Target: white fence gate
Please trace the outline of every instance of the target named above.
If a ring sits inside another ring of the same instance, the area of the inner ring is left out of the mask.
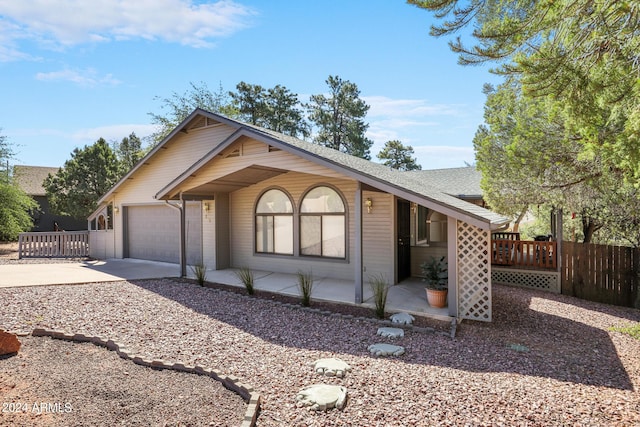
[[[64,231],[62,232],[36,232],[20,233],[19,240],[18,254],[20,259],[25,258],[39,258],[48,257],[53,258],[74,257],[85,257],[89,256],[89,235],[88,231]]]

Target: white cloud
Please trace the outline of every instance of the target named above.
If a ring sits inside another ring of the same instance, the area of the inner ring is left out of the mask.
[[[230,35],[248,26],[250,17],[254,15],[253,9],[229,0],[198,2],[191,0],[20,0],[0,0],[0,41],[11,44],[21,39],[35,40],[50,47],[68,46],[87,43],[142,39],[151,40],[161,40],[194,47],[209,47],[213,45],[213,39]],[[18,57],[16,45],[8,52],[0,52],[0,61]]]
[[[426,100],[416,99],[394,99],[382,96],[361,97],[371,107],[366,117],[370,127],[367,132],[367,137],[374,141],[371,151],[373,160],[377,160],[376,156],[387,141],[398,140],[413,147],[415,156],[424,169],[428,169],[464,166],[465,162],[470,163],[474,162],[474,151],[466,132],[462,132],[469,114],[469,106],[458,104],[429,104]]]
[[[382,96],[361,97],[370,107],[368,115],[374,117],[384,116],[389,117],[409,117],[416,118],[428,116],[457,115],[461,114],[465,106],[452,104],[429,104],[426,100],[414,99],[394,99]]]
[[[91,68],[82,70],[75,70],[67,69],[45,73],[41,72],[36,74],[36,79],[42,81],[68,81],[83,86],[91,87],[99,85],[117,86],[122,82],[114,78],[112,74],[108,74],[100,76],[96,70]]]
[[[437,132],[457,118],[463,117],[466,113],[464,105],[446,104],[429,104],[426,100],[416,99],[394,99],[383,96],[367,96],[362,98],[370,107],[366,118],[370,125],[366,135],[375,142],[374,147],[381,146],[388,140],[399,140],[407,145],[425,144],[426,140],[425,136],[430,135],[431,139]]]
[[[13,23],[4,21],[0,14],[0,62],[9,62],[23,60],[33,60],[37,59],[30,55],[20,51],[17,44],[17,40],[24,37],[19,26]]]
[[[436,169],[458,167],[462,167],[466,165],[475,163],[475,155],[473,147],[469,146],[424,146],[414,146],[414,150],[418,163],[422,165],[423,169]]]

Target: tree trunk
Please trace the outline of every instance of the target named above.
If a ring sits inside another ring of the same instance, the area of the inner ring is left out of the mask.
[[[520,214],[518,216],[514,223],[513,230],[513,232],[518,232],[520,223],[526,214],[528,210],[528,207],[524,207]]]
[[[582,215],[583,234],[584,236],[583,243],[591,243],[592,239],[595,232],[602,228],[602,225],[597,223],[595,220],[587,215]]]

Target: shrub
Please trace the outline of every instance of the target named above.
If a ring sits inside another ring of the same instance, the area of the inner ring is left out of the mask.
[[[307,272],[297,271],[298,281],[298,287],[300,291],[302,299],[302,305],[306,307],[310,306],[312,290],[313,286],[313,278],[311,272]]]
[[[370,276],[369,283],[373,292],[375,307],[375,313],[378,318],[382,320],[385,316],[385,309],[389,287],[388,282],[382,273],[376,275]]]
[[[235,273],[238,278],[244,285],[246,290],[249,295],[254,295],[254,277],[253,273],[248,267],[242,267]]]
[[[196,279],[197,283],[201,286],[203,286],[206,279],[206,272],[207,268],[205,264],[201,262],[200,262],[191,267],[191,269]]]

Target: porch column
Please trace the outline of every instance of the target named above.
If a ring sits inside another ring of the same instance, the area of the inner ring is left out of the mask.
[[[180,261],[181,277],[187,277],[187,271],[186,242],[186,205],[181,191],[180,196],[180,255]]]
[[[447,218],[447,243],[448,277],[448,292],[447,296],[448,302],[448,314],[452,317],[458,317],[458,307],[459,303],[458,296],[458,253],[457,219],[449,216]]]
[[[363,303],[363,246],[362,211],[363,202],[362,193],[362,184],[358,180],[355,195],[355,209],[354,213],[355,221],[355,237],[354,260],[355,301],[355,303]]]

